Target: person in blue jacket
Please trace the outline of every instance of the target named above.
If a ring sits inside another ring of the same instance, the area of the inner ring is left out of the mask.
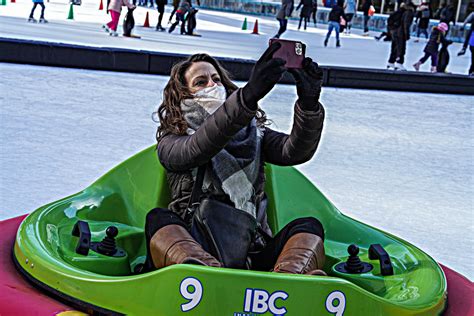
[[[44,18],[45,6],[43,2],[43,0],[33,0],[33,6],[29,17],[28,22],[31,22],[36,23],[37,21],[38,20],[34,19],[34,14],[35,10],[38,5],[41,6],[42,10],[41,11],[41,15],[39,21],[41,23],[47,23],[48,21]]]

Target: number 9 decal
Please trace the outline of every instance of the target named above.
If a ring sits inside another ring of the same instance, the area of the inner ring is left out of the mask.
[[[180,287],[180,294],[186,299],[190,301],[181,305],[181,311],[185,312],[189,311],[196,307],[201,301],[203,291],[202,286],[199,280],[195,278],[189,277],[182,280]],[[189,290],[190,286],[193,290],[190,292]]]
[[[343,316],[345,309],[346,301],[344,293],[340,291],[332,291],[328,296],[326,300],[326,309],[331,313],[336,315],[337,316]],[[338,305],[334,306],[334,304],[336,301]]]

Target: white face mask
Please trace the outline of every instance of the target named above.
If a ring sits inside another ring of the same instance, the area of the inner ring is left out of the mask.
[[[201,90],[194,94],[194,101],[196,102],[202,107],[210,114],[214,113],[225,101],[227,97],[227,95],[225,87],[221,85],[213,85],[215,86],[205,88]]]

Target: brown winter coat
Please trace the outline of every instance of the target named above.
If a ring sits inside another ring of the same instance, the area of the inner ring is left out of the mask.
[[[202,124],[200,128],[192,135],[177,135],[169,133],[160,138],[157,146],[158,156],[161,163],[167,171],[168,182],[171,190],[171,201],[169,208],[182,217],[187,206],[194,182],[190,170],[210,161],[210,159],[226,146],[227,142],[241,129],[249,124],[256,114],[256,110],[252,110],[244,104],[240,88],[230,95],[222,106]],[[257,217],[262,228],[271,236],[266,216],[265,209],[264,187],[265,183],[264,162],[284,166],[289,166],[303,163],[311,159],[315,152],[320,141],[324,118],[324,109],[321,104],[316,112],[305,112],[296,104],[294,110],[293,126],[290,135],[284,134],[265,127],[261,150],[262,160],[259,173],[259,186],[256,193],[258,201]]]

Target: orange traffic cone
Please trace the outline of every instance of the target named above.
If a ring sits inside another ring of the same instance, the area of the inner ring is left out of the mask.
[[[100,0],[99,10],[103,10],[103,0]]]
[[[250,34],[254,34],[259,35],[258,30],[258,19],[257,19],[254,25],[254,28],[252,33]]]
[[[149,13],[147,10],[145,21],[143,27],[150,27],[149,20]]]

